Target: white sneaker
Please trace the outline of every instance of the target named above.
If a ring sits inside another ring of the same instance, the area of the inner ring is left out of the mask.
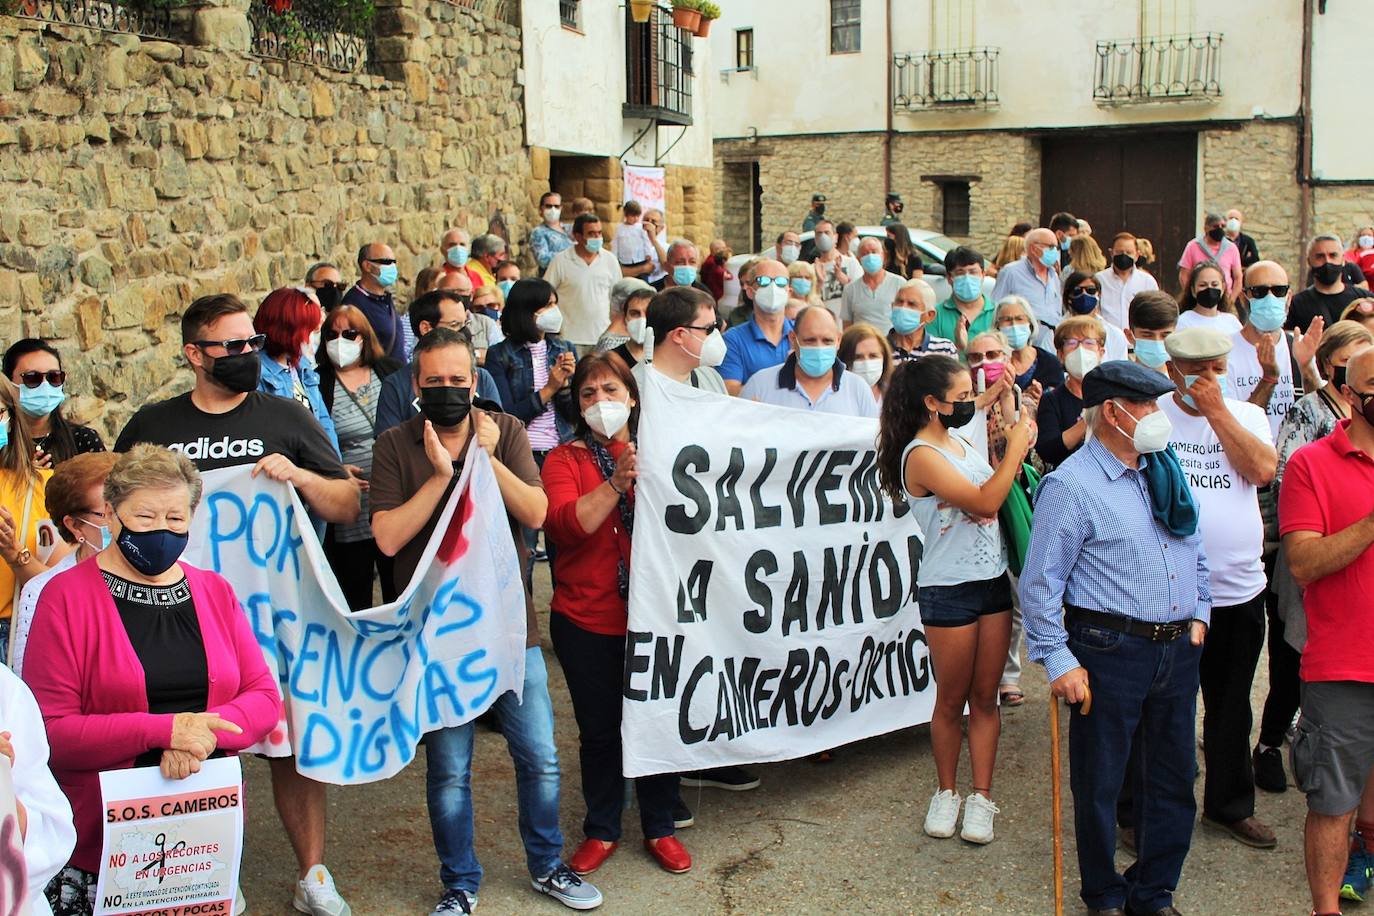
[[[319,864],[311,867],[304,878],[297,883],[293,901],[294,910],[311,916],[351,916],[351,908],[338,893],[332,876],[325,866]]]
[[[979,844],[988,844],[994,839],[993,823],[994,815],[1000,813],[1000,809],[989,799],[977,792],[972,792],[965,801],[963,827],[960,835],[964,841]]]
[[[923,829],[927,835],[937,838],[948,838],[954,835],[961,803],[960,797],[953,790],[942,790],[932,796]]]

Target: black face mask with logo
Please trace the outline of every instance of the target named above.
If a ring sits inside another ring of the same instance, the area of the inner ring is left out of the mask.
[[[214,358],[209,373],[211,379],[231,391],[237,393],[252,392],[259,387],[261,372],[261,365],[258,354],[250,350],[241,354]]]

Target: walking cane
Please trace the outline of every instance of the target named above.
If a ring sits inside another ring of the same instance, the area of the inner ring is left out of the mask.
[[[1050,713],[1052,798],[1053,873],[1055,916],[1063,916],[1063,854],[1061,809],[1059,699],[1051,694]],[[1080,715],[1086,715],[1090,712],[1092,697],[1090,689],[1085,685],[1085,695],[1079,710]]]

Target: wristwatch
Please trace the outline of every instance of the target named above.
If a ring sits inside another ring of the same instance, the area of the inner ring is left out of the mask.
[[[26,547],[20,550],[16,556],[15,564],[19,566],[24,566],[30,563],[32,559],[32,555],[29,549]]]

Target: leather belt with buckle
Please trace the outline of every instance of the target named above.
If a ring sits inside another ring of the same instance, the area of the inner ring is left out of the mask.
[[[1157,623],[1143,621],[1123,616],[1072,606],[1066,606],[1066,617],[1069,622],[1085,624],[1128,634],[1156,642],[1171,642],[1189,633],[1191,620]]]

